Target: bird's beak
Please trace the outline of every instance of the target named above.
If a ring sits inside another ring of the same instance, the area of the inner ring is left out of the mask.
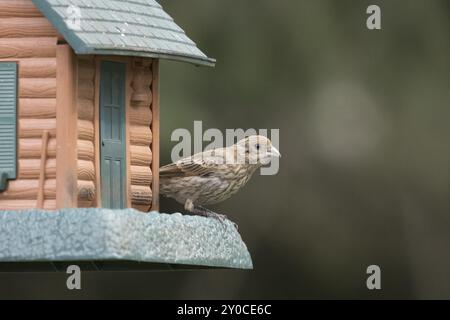
[[[281,158],[281,155],[279,151],[273,146],[271,146],[271,150],[270,152],[272,156],[275,156]]]

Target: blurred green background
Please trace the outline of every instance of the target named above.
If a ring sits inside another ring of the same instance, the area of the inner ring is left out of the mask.
[[[193,129],[193,120],[202,120],[204,128],[280,128],[280,173],[275,176],[254,176],[245,189],[231,199],[213,208],[239,224],[241,234],[253,256],[255,271],[206,271],[163,273],[92,273],[83,275],[82,292],[65,291],[65,274],[13,275],[0,274],[0,298],[173,298],[186,299],[207,298],[450,298],[450,202],[449,198],[450,128],[450,2],[446,0],[391,0],[387,1],[343,0],[244,0],[240,1],[208,0],[163,0],[161,4],[209,56],[217,58],[217,67],[213,69],[170,62],[162,62],[161,106],[161,138],[162,164],[170,163],[170,150],[176,143],[169,141],[172,130],[179,128]],[[369,31],[366,27],[366,7],[375,3],[382,8],[382,31]],[[382,268],[382,290],[374,292],[366,289],[366,268],[374,263]],[[162,211],[173,212],[183,208],[170,200],[162,200]]]

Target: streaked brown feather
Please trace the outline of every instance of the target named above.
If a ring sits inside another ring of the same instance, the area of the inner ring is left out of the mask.
[[[210,174],[214,171],[214,167],[210,166],[207,166],[203,164],[191,163],[186,163],[180,162],[182,163],[176,163],[165,166],[160,169],[160,177],[163,178],[186,177],[197,176],[206,176]]]
[[[163,178],[184,177],[197,176],[207,176],[216,172],[217,172],[218,166],[225,166],[225,149],[215,149],[202,153],[196,154],[190,157],[182,159],[174,163],[164,166],[160,168],[160,177]]]

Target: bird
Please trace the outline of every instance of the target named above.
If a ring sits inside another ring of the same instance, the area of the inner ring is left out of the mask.
[[[192,214],[219,219],[222,223],[227,217],[209,210],[205,206],[213,205],[226,200],[243,188],[253,175],[257,169],[270,163],[273,157],[281,157],[279,150],[273,146],[271,141],[263,135],[253,135],[245,138],[231,146],[223,148],[217,148],[198,153],[164,166],[160,168],[160,193],[164,196],[175,200],[184,206],[185,210]]]

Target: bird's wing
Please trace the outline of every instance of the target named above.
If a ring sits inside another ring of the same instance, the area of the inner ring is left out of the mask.
[[[197,176],[206,176],[214,172],[214,169],[208,166],[205,166],[201,164],[192,163],[188,164],[182,163],[173,163],[160,168],[160,177],[163,178],[184,177]]]
[[[164,166],[160,168],[160,177],[163,178],[183,177],[198,176],[207,176],[217,171],[219,167],[226,166],[224,159],[225,159],[223,152],[219,152],[216,149],[215,152],[209,151],[197,154],[191,157],[183,159],[171,164]]]

